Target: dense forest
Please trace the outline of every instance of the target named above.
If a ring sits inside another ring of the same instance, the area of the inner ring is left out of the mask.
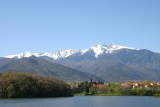
[[[0,98],[24,98],[41,97],[54,97],[71,96],[72,94],[71,89],[69,85],[63,81],[57,79],[44,76],[30,74],[24,73],[17,73],[19,72],[13,73],[13,72],[11,73],[6,73],[0,74]]]

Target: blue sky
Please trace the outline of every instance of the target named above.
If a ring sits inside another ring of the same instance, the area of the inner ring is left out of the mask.
[[[37,52],[54,52],[58,50],[71,49],[84,49],[96,44],[114,44],[127,46],[137,48],[144,48],[152,50],[160,53],[160,0],[0,0],[0,56],[5,56],[5,55],[28,51]]]

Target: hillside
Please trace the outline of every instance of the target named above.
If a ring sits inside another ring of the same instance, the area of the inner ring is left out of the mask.
[[[62,65],[51,62],[48,61],[41,58],[33,57],[28,57],[30,58],[14,59],[16,58],[10,59],[6,58],[0,59],[0,72],[24,72],[28,73],[44,75],[58,78],[59,79],[69,81],[83,81],[92,79],[96,80],[100,80],[101,79],[88,73],[86,73],[69,68]]]

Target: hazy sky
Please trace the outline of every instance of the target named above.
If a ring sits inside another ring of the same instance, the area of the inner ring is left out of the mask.
[[[37,52],[54,52],[58,50],[69,49],[84,49],[96,44],[114,44],[127,46],[137,48],[144,48],[159,52],[160,52],[160,0],[0,0],[0,56],[22,52],[28,51]]]

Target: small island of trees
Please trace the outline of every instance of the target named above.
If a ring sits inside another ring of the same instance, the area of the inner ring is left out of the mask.
[[[11,72],[13,73],[8,73],[0,74],[0,98],[24,98],[41,97],[58,97],[71,96],[72,94],[71,89],[69,85],[63,81],[57,79],[44,76],[29,74],[25,73]]]

